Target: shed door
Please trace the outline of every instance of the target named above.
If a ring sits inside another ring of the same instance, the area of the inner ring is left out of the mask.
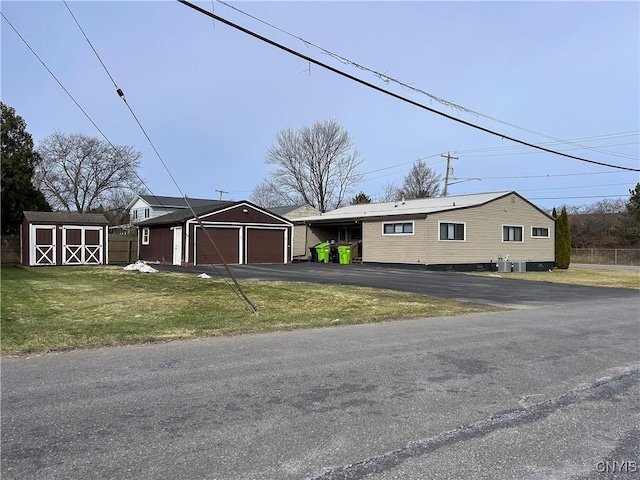
[[[196,228],[196,239],[194,264],[221,264],[223,258],[226,263],[231,264],[235,264],[239,263],[240,253],[240,228],[236,228],[206,227],[207,231],[214,241],[222,257],[217,252],[201,228]]]
[[[56,226],[46,226],[30,225],[30,265],[35,266],[56,265]]]
[[[286,263],[285,236],[285,230],[281,229],[247,228],[246,250],[247,252],[247,263]]]
[[[62,261],[63,265],[98,265],[102,263],[103,255],[103,231],[102,227],[75,226],[65,226],[63,229],[62,242],[63,240],[62,253]]]

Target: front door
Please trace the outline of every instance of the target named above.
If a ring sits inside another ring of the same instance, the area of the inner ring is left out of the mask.
[[[182,227],[174,227],[173,232],[173,265],[182,265],[182,245],[183,247],[182,238]]]

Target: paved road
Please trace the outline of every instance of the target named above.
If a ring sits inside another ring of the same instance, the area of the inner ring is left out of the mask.
[[[638,300],[619,296],[613,301],[597,298],[577,303],[475,315],[234,337],[121,348],[111,348],[23,358],[2,359],[2,479],[12,479],[311,479],[592,479],[611,478],[600,471],[627,470],[614,478],[638,478],[640,373]]]
[[[519,280],[497,277],[474,276],[447,272],[434,272],[413,268],[397,268],[386,266],[349,265],[311,263],[307,262],[284,265],[245,265],[233,266],[233,272],[238,278],[264,280],[303,281],[318,283],[336,283],[384,288],[456,299],[469,302],[502,305],[513,308],[576,303],[598,299],[608,300],[640,298],[638,290],[580,286],[545,282]],[[217,274],[212,266],[190,267],[157,266],[157,268],[197,274],[205,272],[213,276]],[[219,272],[225,273],[223,267],[217,267]]]

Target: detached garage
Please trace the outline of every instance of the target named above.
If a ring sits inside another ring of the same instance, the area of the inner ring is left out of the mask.
[[[286,219],[246,201],[233,202],[217,201],[216,204],[193,208],[199,219],[190,210],[171,213],[139,223],[139,258],[147,262],[182,265],[220,264],[224,262],[230,264],[290,263],[293,224]]]
[[[94,214],[59,212],[41,212],[25,211],[21,231],[21,264],[31,266],[82,265],[98,265],[108,263],[107,253],[108,231],[108,220],[101,214]]]

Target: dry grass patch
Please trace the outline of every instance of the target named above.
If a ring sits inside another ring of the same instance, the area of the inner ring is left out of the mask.
[[[472,275],[495,276],[500,276],[501,278],[527,280],[590,286],[640,289],[640,272],[578,268],[570,268],[566,270],[556,269],[550,272],[516,272],[495,274],[497,273],[484,272],[474,273]]]
[[[498,310],[494,307],[468,304],[451,300],[393,291],[349,286],[257,281],[243,281],[242,286],[260,312],[253,316],[223,280],[201,280],[194,275],[161,272],[152,275],[125,271],[117,267],[82,267],[42,268],[2,268],[2,353],[16,354],[161,341],[176,339],[363,323],[399,319],[453,315]]]

